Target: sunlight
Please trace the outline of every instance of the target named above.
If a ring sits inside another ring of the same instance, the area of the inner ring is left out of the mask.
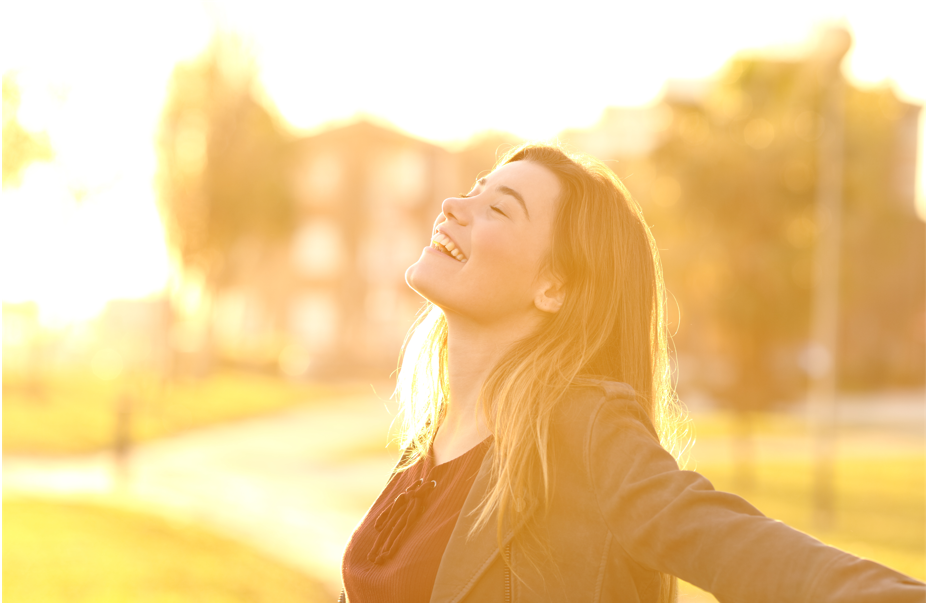
[[[178,1],[141,6],[102,0],[79,6],[55,2],[19,3],[6,8],[8,26],[2,41],[3,70],[18,70],[23,93],[20,120],[27,129],[48,131],[56,154],[55,163],[31,169],[21,190],[2,193],[2,247],[6,255],[3,300],[36,299],[48,315],[71,319],[93,315],[107,299],[151,294],[164,288],[170,272],[152,185],[156,164],[153,143],[168,76],[175,62],[197,53],[207,41],[211,27],[217,24],[244,32],[259,63],[264,91],[296,133],[308,133],[361,113],[373,115],[423,139],[452,145],[482,130],[496,129],[531,139],[550,139],[566,128],[590,127],[606,106],[632,106],[654,102],[668,78],[710,78],[739,49],[767,49],[789,55],[802,48],[816,24],[827,19],[846,19],[857,39],[844,67],[850,79],[861,84],[892,80],[903,96],[924,103],[928,92],[919,54],[912,51],[910,38],[918,38],[917,19],[903,19],[863,5],[841,11],[824,2],[782,7],[762,19],[746,19],[735,29],[730,18],[706,19],[709,13],[744,18],[746,7],[734,2],[715,2],[713,10],[677,7],[680,17],[670,21],[661,6],[598,9],[594,20],[584,11],[548,13],[486,3],[443,15],[443,28],[424,29],[422,22],[374,5],[349,36],[337,25],[354,19],[351,6],[245,2],[188,4]],[[527,54],[509,51],[516,39],[503,22],[522,22],[524,31],[558,31],[557,41],[535,40]],[[924,184],[929,165],[923,152],[918,169]],[[925,216],[925,193],[917,195],[917,212]],[[766,133],[758,129],[751,141],[763,145]]]
[[[699,483],[664,463],[658,491],[639,457],[671,461],[647,439],[658,434],[680,463],[713,481],[718,509],[754,514],[727,490],[768,516],[835,546],[925,580],[925,188],[929,178],[925,106],[929,94],[921,7],[915,2],[848,3],[829,0],[531,3],[499,0],[326,3],[285,0],[14,0],[4,5],[0,57],[4,86],[3,187],[0,191],[0,301],[2,306],[4,506],[8,519],[8,601],[132,600],[142,591],[179,600],[335,601],[354,565],[344,546],[395,495],[381,489],[407,441],[424,452],[445,420],[432,462],[486,427],[498,440],[491,469],[519,477],[514,518],[532,528],[524,507],[543,462],[613,506],[620,529],[631,526],[622,505]],[[663,566],[710,588],[726,586],[707,577],[741,533],[707,547],[697,531],[662,551],[716,549],[694,569],[655,557],[652,546],[621,552],[596,515],[590,525],[570,530],[627,565],[603,592],[656,585],[642,568]],[[530,140],[557,144],[522,150],[563,177],[524,191],[534,220],[511,215],[499,189],[458,199],[510,151]],[[415,261],[437,225],[446,230],[471,263],[436,259],[445,311],[420,296]],[[566,276],[560,314],[544,313],[530,303],[551,271]],[[463,408],[483,395],[498,419],[472,430]],[[530,193],[559,199],[556,218],[537,216]],[[683,581],[680,603],[717,600]],[[602,392],[574,387],[594,375],[633,384],[601,383]],[[555,147],[601,161],[573,168]],[[446,488],[455,469],[420,484]],[[553,512],[573,521],[558,489]],[[201,534],[198,526],[229,534],[238,544]],[[485,562],[487,585],[504,565]],[[674,513],[659,531],[677,536]],[[549,439],[549,451],[532,443],[531,432]],[[422,512],[426,488],[409,492]],[[590,476],[571,476],[579,458]],[[630,482],[621,457],[634,459]],[[511,398],[532,411],[513,413]]]
[[[151,195],[140,195],[132,186],[120,185],[77,205],[54,168],[39,164],[27,170],[21,189],[3,192],[0,208],[0,252],[3,258],[3,300],[8,301],[36,301],[40,307],[42,321],[50,326],[94,317],[110,299],[144,297],[160,291],[168,276],[168,258],[160,221]]]
[[[169,275],[168,254],[151,184],[156,166],[153,141],[168,76],[175,62],[197,52],[210,33],[203,18],[178,1],[139,10],[117,2],[94,2],[90,6],[47,3],[20,3],[6,8],[7,23],[16,22],[20,27],[6,29],[2,43],[3,71],[14,70],[23,96],[18,118],[25,129],[47,132],[56,156],[51,164],[38,163],[26,169],[20,189],[4,190],[0,199],[0,244],[3,255],[3,301],[37,301],[44,325],[60,325],[96,316],[110,299],[146,297],[163,289]],[[46,19],[50,11],[58,15],[53,24]],[[124,27],[114,29],[111,23],[120,22]]]

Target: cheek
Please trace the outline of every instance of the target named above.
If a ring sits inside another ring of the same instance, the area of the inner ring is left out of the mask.
[[[490,236],[480,243],[481,257],[477,258],[486,270],[499,279],[506,279],[506,285],[522,285],[533,281],[537,273],[542,250],[538,248],[534,241],[519,240],[502,236],[496,237]]]

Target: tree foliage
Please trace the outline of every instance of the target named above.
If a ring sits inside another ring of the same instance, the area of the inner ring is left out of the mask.
[[[24,128],[17,119],[21,102],[21,92],[14,72],[5,72],[2,77],[2,184],[3,188],[20,186],[23,171],[32,163],[40,161],[50,161],[53,157],[52,147],[45,132],[32,132]]]
[[[293,226],[293,206],[286,181],[288,136],[274,113],[258,98],[255,66],[242,42],[236,36],[216,34],[203,54],[191,61],[177,65],[172,74],[158,138],[158,187],[160,204],[166,223],[169,241],[186,267],[194,269],[206,276],[208,286],[216,286],[221,280],[234,246],[243,239],[268,240],[286,236]]]
[[[662,250],[669,287],[682,306],[681,329],[676,339],[678,349],[692,360],[693,374],[681,376],[736,408],[755,409],[802,398],[806,380],[802,361],[809,338],[813,250],[818,236],[815,206],[818,166],[817,145],[823,129],[821,67],[813,61],[778,61],[755,58],[734,59],[705,95],[697,100],[668,97],[674,119],[667,139],[654,154],[655,177],[645,198]],[[920,377],[896,352],[897,375],[883,382],[878,368],[865,377],[859,370],[885,366],[887,351],[912,338],[912,325],[924,318],[924,275],[914,254],[925,246],[925,227],[893,188],[894,171],[908,160],[895,152],[901,122],[888,116],[903,104],[886,96],[889,91],[862,91],[842,82],[845,109],[844,124],[843,246],[841,288],[840,377],[846,386],[865,387],[911,384]],[[867,283],[886,282],[889,288],[876,290]]]

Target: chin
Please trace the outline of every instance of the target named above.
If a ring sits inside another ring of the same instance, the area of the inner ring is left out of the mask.
[[[418,287],[414,284],[416,279],[416,271],[418,262],[412,265],[406,269],[404,277],[405,282],[409,287],[415,291],[419,292]]]
[[[449,309],[450,305],[454,305],[454,300],[448,299],[449,288],[448,284],[443,286],[441,270],[435,270],[433,266],[430,266],[428,260],[424,262],[422,258],[407,269],[405,275],[405,280],[408,286],[423,298],[440,308],[444,310]]]
[[[421,296],[430,301],[433,301],[428,291],[433,288],[428,285],[435,279],[430,278],[428,274],[429,270],[424,261],[425,259],[426,251],[424,251],[422,256],[406,270],[404,278],[407,285]]]

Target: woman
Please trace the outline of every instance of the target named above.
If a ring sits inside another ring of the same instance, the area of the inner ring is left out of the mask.
[[[408,284],[430,302],[413,326],[405,346],[397,392],[404,415],[403,455],[384,490],[353,534],[343,557],[343,597],[352,602],[667,601],[676,599],[676,575],[715,594],[721,601],[925,601],[925,585],[877,564],[840,552],[761,514],[741,498],[715,490],[700,474],[681,470],[664,446],[673,443],[676,413],[669,371],[662,278],[655,244],[637,206],[611,171],[596,161],[571,157],[551,145],[526,145],[512,151],[466,195],[444,200],[429,246],[405,274]]]

